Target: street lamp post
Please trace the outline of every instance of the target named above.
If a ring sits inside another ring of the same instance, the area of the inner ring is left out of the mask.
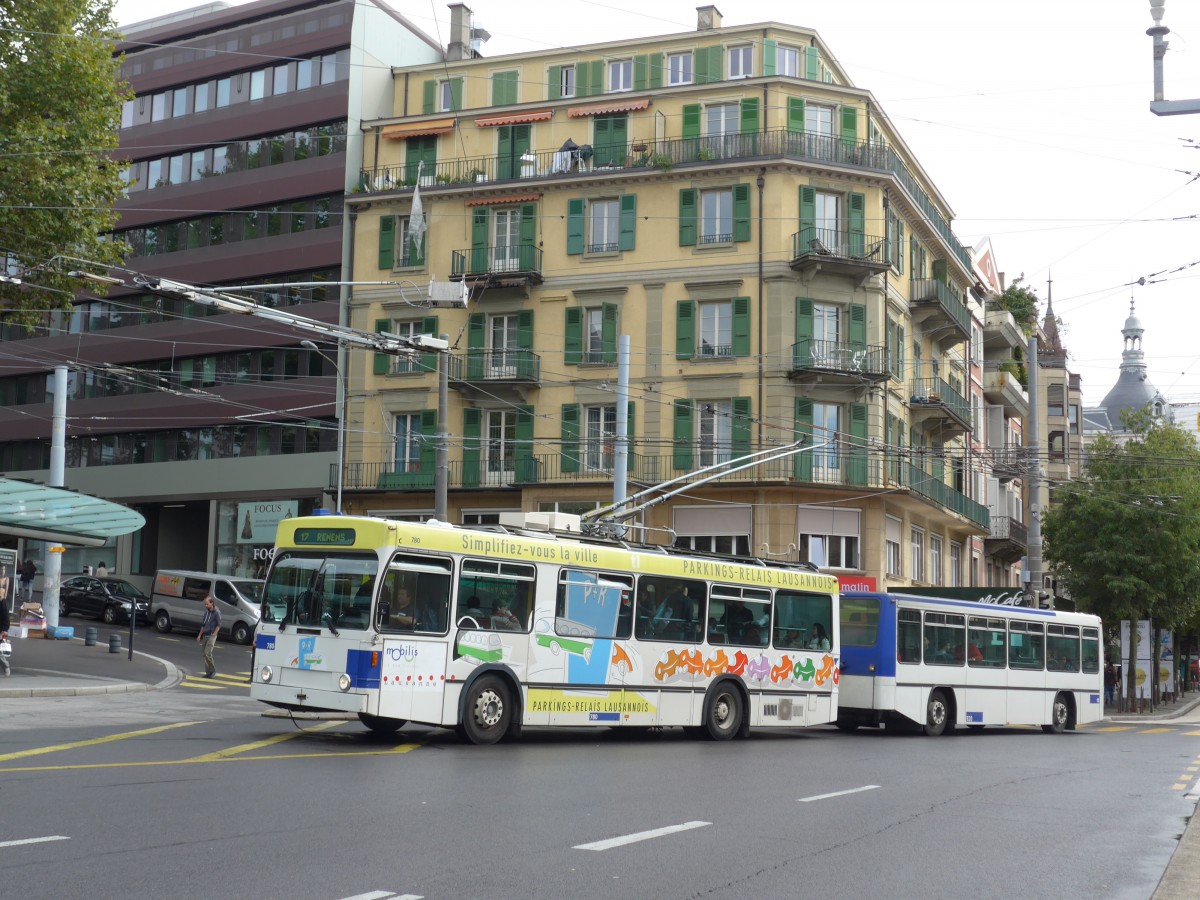
[[[1154,25],[1145,33],[1153,38],[1154,98],[1150,105],[1151,112],[1159,116],[1183,115],[1200,113],[1200,99],[1193,99],[1170,101],[1164,99],[1164,58],[1169,45],[1165,37],[1171,30],[1162,24],[1165,0],[1150,0],[1151,13]]]
[[[348,386],[341,366],[324,352],[311,340],[301,340],[300,345],[315,352],[333,366],[338,377],[339,392],[341,401],[338,419],[337,446],[336,511],[340,515],[343,511],[343,493],[345,462],[345,436],[346,418],[348,406]]]

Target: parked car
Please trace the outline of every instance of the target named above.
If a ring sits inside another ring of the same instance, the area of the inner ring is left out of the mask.
[[[60,616],[66,616],[74,612],[99,618],[109,625],[121,621],[129,622],[131,604],[136,604],[136,616],[139,624],[147,624],[151,621],[150,608],[150,599],[132,584],[120,578],[102,578],[90,576],[76,576],[63,582],[60,588],[59,599]]]
[[[250,644],[259,620],[263,589],[262,581],[218,574],[166,569],[158,571],[152,591],[152,603],[155,626],[163,634],[177,627],[186,631],[199,628],[204,616],[203,598],[212,595],[222,616],[221,635],[230,637],[239,644]]]

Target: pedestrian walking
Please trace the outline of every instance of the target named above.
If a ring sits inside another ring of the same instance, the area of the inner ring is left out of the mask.
[[[1110,662],[1105,664],[1104,677],[1105,701],[1107,705],[1113,705],[1115,700],[1115,692],[1117,677],[1114,665]]]
[[[200,629],[196,639],[201,644],[206,671],[205,678],[211,679],[217,674],[213,654],[214,649],[221,625],[221,615],[215,604],[214,598],[210,595],[205,595],[204,602],[205,611]]]
[[[21,597],[25,600],[31,602],[33,598],[33,590],[34,580],[36,576],[36,567],[32,559],[26,558],[22,564],[20,570],[19,584]]]
[[[8,633],[10,625],[10,619],[7,604],[0,604],[0,668],[3,668],[5,677],[9,677],[11,673],[11,666],[9,660],[9,656],[11,652],[11,646]]]

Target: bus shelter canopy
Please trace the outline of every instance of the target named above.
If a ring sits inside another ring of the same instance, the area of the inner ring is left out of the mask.
[[[133,532],[144,526],[145,520],[142,515],[123,505],[63,488],[50,487],[32,482],[0,477],[0,534],[73,545],[95,547],[104,545],[108,539]]]

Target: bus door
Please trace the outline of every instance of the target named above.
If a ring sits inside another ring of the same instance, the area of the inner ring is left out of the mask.
[[[482,665],[500,665],[510,669],[523,683],[528,677],[529,637],[533,624],[536,572],[533,565],[469,558],[463,560],[457,586],[457,604],[452,634],[453,644],[449,649],[448,676],[463,682]]]
[[[972,615],[968,617],[967,644],[967,684],[962,705],[965,724],[1002,725],[1008,723],[1008,674],[1006,664],[1006,619]]]
[[[390,563],[382,579],[374,606],[374,625],[383,637],[381,666],[379,716],[423,722],[441,722],[449,652],[446,638],[452,566],[450,561],[399,553]]]

